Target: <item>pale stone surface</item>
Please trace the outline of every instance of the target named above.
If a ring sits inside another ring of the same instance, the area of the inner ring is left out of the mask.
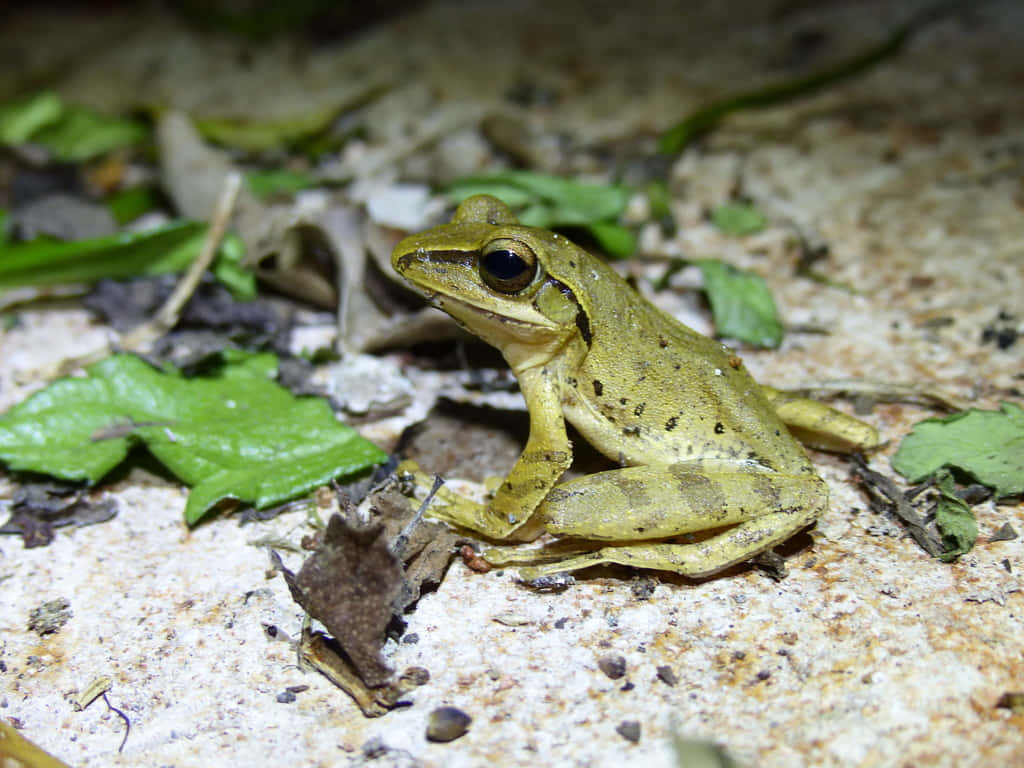
[[[408,619],[418,643],[389,644],[385,654],[398,669],[415,663],[430,669],[432,681],[409,696],[412,706],[371,722],[321,676],[300,671],[285,635],[296,636],[302,616],[256,540],[298,541],[310,531],[301,513],[245,527],[221,518],[188,532],[182,521],[185,492],[169,482],[134,473],[107,488],[123,505],[116,520],[60,534],[49,548],[25,550],[16,538],[0,538],[0,716],[18,718],[27,736],[73,765],[447,765],[674,765],[673,735],[714,740],[748,766],[1024,765],[1024,718],[994,706],[1003,692],[1024,690],[1023,540],[987,542],[1005,521],[1024,534],[1024,505],[982,505],[979,547],[952,566],[928,559],[894,522],[869,513],[841,458],[813,456],[834,494],[830,511],[788,551],[790,576],[779,584],[754,571],[740,571],[700,584],[657,575],[650,595],[625,571],[601,572],[560,594],[534,594],[517,585],[511,572],[477,575],[457,564]],[[1022,343],[1001,351],[979,339],[1001,308],[1020,316],[1024,284],[1024,183],[1022,177],[1024,11],[1019,4],[994,2],[934,24],[872,74],[792,105],[737,118],[678,163],[672,176],[690,205],[711,205],[736,184],[779,226],[753,240],[735,241],[696,221],[669,242],[686,256],[719,255],[766,275],[788,324],[819,326],[829,334],[794,332],[779,351],[744,354],[757,376],[783,386],[843,377],[938,385],[982,407],[1020,398]],[[345,51],[310,64],[317,83],[329,83],[337,60],[364,61],[420,90],[418,100],[382,99],[370,140],[401,142],[434,106],[497,100],[519,78],[559,88],[565,101],[535,113],[536,124],[586,141],[664,127],[705,98],[786,76],[785,69],[763,70],[801,29],[821,29],[829,48],[849,54],[878,39],[911,12],[912,3],[845,4],[772,19],[767,3],[692,12],[650,3],[646,21],[580,4],[441,3],[375,28]],[[75,309],[24,312],[22,325],[0,335],[0,407],[8,407],[37,386],[25,375],[103,342],[106,334]],[[194,50],[164,27],[106,53],[95,51],[69,88],[83,92],[130,49],[158,60]],[[854,292],[794,277],[787,222],[830,251],[815,267]],[[922,406],[876,405],[869,418],[892,443],[871,462],[880,470],[911,423],[936,412]],[[450,744],[428,744],[423,733],[431,709],[454,704],[474,717],[468,735]],[[102,674],[114,679],[108,698],[133,721],[123,755],[116,753],[124,724],[99,701],[76,713],[67,698]],[[26,629],[30,609],[62,596],[75,614],[60,632],[40,638]],[[626,657],[627,675],[613,682],[597,666],[609,653]],[[642,740],[633,745],[615,733],[623,719],[642,723]],[[381,442],[395,439],[401,418],[366,429]],[[373,738],[396,750],[372,762],[361,750]],[[665,294],[670,307],[697,313],[699,303]],[[278,703],[277,695],[293,685],[309,685],[292,703]],[[174,77],[159,73],[155,93],[169,94]],[[197,103],[212,103],[219,75],[205,73],[211,89]],[[674,687],[656,677],[662,665],[679,677]],[[433,378],[417,390],[425,398],[443,387]],[[508,613],[527,623],[513,627],[493,620]]]

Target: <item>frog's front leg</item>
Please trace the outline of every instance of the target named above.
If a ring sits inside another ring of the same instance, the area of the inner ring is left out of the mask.
[[[512,469],[495,492],[493,499],[484,506],[450,493],[438,493],[439,503],[433,504],[427,513],[429,517],[472,530],[488,538],[499,540],[530,540],[542,533],[544,528],[530,524],[531,516],[571,464],[572,454],[561,410],[560,394],[555,377],[546,369],[538,368],[518,373],[521,391],[530,405],[530,433],[526,446]]]
[[[559,535],[619,543],[543,566],[522,569],[525,579],[605,563],[616,563],[642,568],[670,571],[693,577],[709,575],[746,560],[788,538],[815,519],[828,506],[828,486],[809,469],[789,474],[770,470],[759,465],[719,460],[704,460],[671,465],[633,467],[599,473],[566,483],[553,490],[536,514],[548,531]],[[488,550],[483,557],[496,565],[542,559],[544,550]],[[651,541],[699,531],[711,531],[728,526],[734,526],[691,545]]]

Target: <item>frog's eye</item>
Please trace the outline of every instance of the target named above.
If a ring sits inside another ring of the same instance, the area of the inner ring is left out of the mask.
[[[536,275],[538,267],[537,257],[531,248],[519,241],[508,239],[498,239],[487,244],[480,253],[479,270],[484,283],[494,290],[502,293],[511,294],[518,292],[530,284]]]

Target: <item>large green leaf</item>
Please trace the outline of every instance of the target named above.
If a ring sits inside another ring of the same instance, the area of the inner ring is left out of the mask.
[[[386,459],[382,451],[336,419],[324,399],[296,397],[272,380],[277,360],[271,355],[238,355],[211,377],[187,379],[176,373],[160,373],[136,357],[120,354],[89,367],[85,377],[61,379],[18,405],[0,419],[0,458],[15,470],[38,472],[61,478],[96,483],[125,458],[132,446],[141,443],[179,478],[193,486],[185,510],[186,520],[193,525],[221,498],[236,498],[264,507],[298,496],[335,478],[356,473]]]
[[[891,460],[893,468],[912,482],[920,482],[945,467],[958,469],[993,489],[998,496],[1024,493],[1024,409],[1014,403],[1002,403],[999,411],[972,409],[941,418],[927,419],[916,424],[911,433],[904,438]]]
[[[199,222],[179,222],[143,232],[124,233],[78,241],[62,241],[39,239],[23,243],[0,245],[0,290],[22,287],[94,282],[100,279],[159,274],[184,270],[197,256],[206,236],[206,224]],[[255,293],[254,276],[240,266],[242,244],[229,237],[225,239],[213,268],[214,273],[240,298],[252,297]]]

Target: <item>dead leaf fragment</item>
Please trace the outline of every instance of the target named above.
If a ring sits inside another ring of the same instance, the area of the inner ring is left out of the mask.
[[[36,633],[41,637],[48,634],[55,634],[74,616],[70,606],[70,602],[65,598],[61,597],[44,603],[31,610],[27,629]]]
[[[87,490],[79,485],[53,482],[25,483],[14,491],[11,506],[11,516],[0,528],[0,534],[21,534],[25,548],[46,546],[54,539],[54,528],[71,525],[78,526],[90,525],[107,521],[117,514],[118,506],[115,499],[105,496],[96,502],[87,496]]]
[[[385,630],[392,617],[394,602],[402,587],[403,576],[400,562],[391,551],[384,527],[378,524],[361,527],[351,526],[338,514],[330,517],[321,547],[305,561],[299,572],[290,578],[288,570],[284,572],[294,599],[313,617],[321,621],[351,659],[363,680],[370,687],[384,686],[391,678],[393,671],[380,656]]]
[[[423,667],[410,667],[381,687],[371,688],[366,685],[338,644],[332,639],[321,633],[304,631],[299,650],[301,657],[337,686],[351,696],[366,717],[380,717],[392,709],[402,704],[401,698],[411,690],[428,682],[430,677],[429,672]]]
[[[404,566],[404,585],[395,605],[396,613],[409,609],[419,598],[424,591],[431,591],[439,585],[457,550],[457,545],[464,539],[442,524],[420,520],[409,532],[400,556]],[[394,541],[406,528],[416,513],[409,498],[400,493],[395,485],[391,485],[372,496],[371,505],[376,520],[384,525],[388,541]]]

